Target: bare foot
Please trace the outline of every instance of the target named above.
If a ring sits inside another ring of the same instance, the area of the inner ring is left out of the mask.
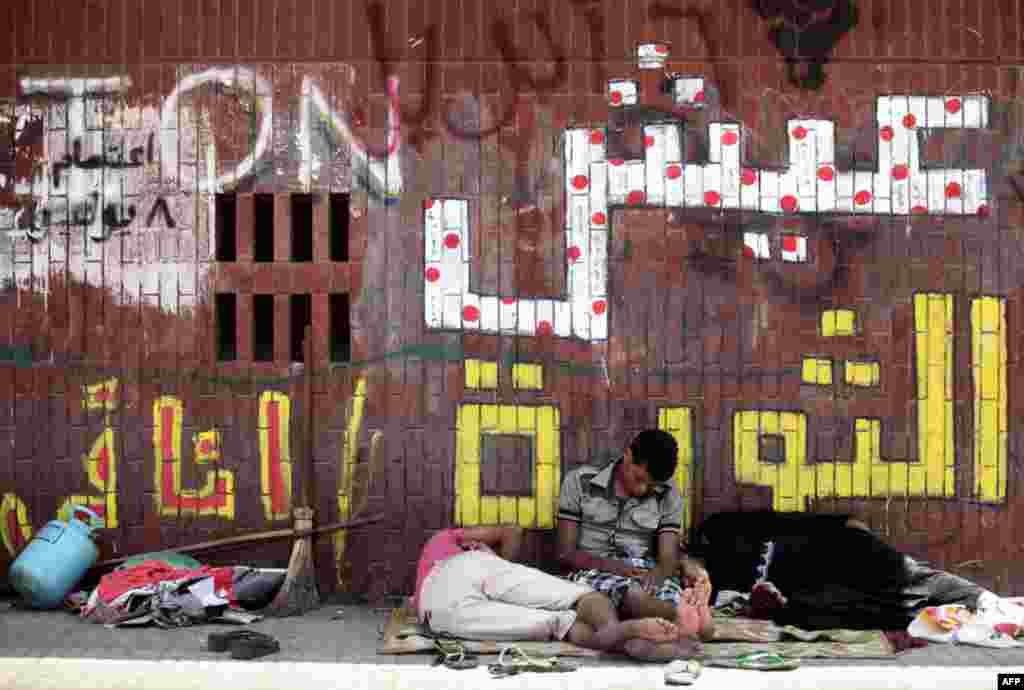
[[[710,584],[705,581],[701,581],[695,587],[695,595],[697,599],[697,607],[699,623],[699,634],[701,639],[709,639],[712,635],[714,631],[710,601],[712,590]]]
[[[676,640],[679,636],[679,631],[676,625],[664,618],[653,618],[636,619],[625,622],[626,631],[626,638],[636,638],[648,640],[654,642],[665,642]]]
[[[675,659],[684,659],[693,658],[702,654],[702,646],[700,642],[689,640],[677,640],[672,642],[658,643],[636,638],[625,642],[622,650],[629,656],[639,660],[648,661],[669,661]]]
[[[676,621],[679,632],[679,639],[696,637],[701,629],[702,623],[700,612],[700,601],[694,589],[690,588],[684,590],[677,608],[677,617]]]

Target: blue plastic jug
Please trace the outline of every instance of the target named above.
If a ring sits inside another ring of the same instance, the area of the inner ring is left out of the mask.
[[[32,608],[49,609],[60,607],[65,597],[97,560],[98,550],[93,540],[94,530],[104,527],[104,521],[92,511],[82,506],[73,506],[72,517],[80,512],[88,514],[93,522],[91,526],[74,517],[67,523],[57,520],[51,521],[35,534],[33,539],[19,555],[10,568],[8,577],[11,585]]]

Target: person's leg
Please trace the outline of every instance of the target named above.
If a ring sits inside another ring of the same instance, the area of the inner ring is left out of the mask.
[[[675,622],[679,629],[680,637],[686,638],[709,637],[712,632],[710,606],[710,588],[704,585],[700,585],[682,591],[677,601],[659,598],[643,591],[638,587],[631,587],[624,595],[621,610],[623,619],[654,618],[666,618]]]
[[[664,642],[676,639],[678,635],[678,628],[667,619],[653,618],[619,621],[611,600],[605,595],[599,592],[591,592],[581,597],[576,604],[577,620],[569,634],[570,640],[581,646],[609,651],[623,651],[622,644],[631,639],[638,638],[658,642]]]

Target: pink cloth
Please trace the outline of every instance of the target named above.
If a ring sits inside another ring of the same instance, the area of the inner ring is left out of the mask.
[[[417,581],[412,603],[414,610],[418,610],[419,599],[424,580],[436,564],[464,551],[461,545],[464,533],[462,528],[444,530],[434,535],[423,547],[417,570]]]

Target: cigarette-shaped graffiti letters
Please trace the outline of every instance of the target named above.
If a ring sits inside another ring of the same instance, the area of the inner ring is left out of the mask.
[[[432,328],[571,337],[602,342],[608,333],[608,252],[611,211],[617,208],[670,208],[702,218],[710,212],[748,211],[770,216],[850,219],[859,216],[957,215],[984,218],[990,214],[986,169],[930,168],[921,158],[919,132],[934,129],[987,129],[989,98],[972,95],[932,97],[892,95],[876,98],[878,165],[876,171],[842,170],[836,165],[834,123],[828,120],[796,119],[786,122],[789,145],[788,165],[780,170],[747,166],[742,153],[745,131],[737,122],[711,122],[708,126],[708,162],[682,161],[681,123],[672,120],[646,123],[643,127],[645,146],[641,159],[625,160],[608,156],[608,129],[599,127],[571,128],[564,132],[566,277],[565,299],[537,299],[478,294],[469,289],[471,234],[467,201],[453,198],[430,198],[425,204],[425,321]],[[783,244],[783,261],[805,262],[808,249],[794,236]],[[703,79],[680,77],[683,88],[673,88],[677,101],[688,99],[693,86],[703,91]],[[610,108],[621,108],[621,102],[610,96]]]

